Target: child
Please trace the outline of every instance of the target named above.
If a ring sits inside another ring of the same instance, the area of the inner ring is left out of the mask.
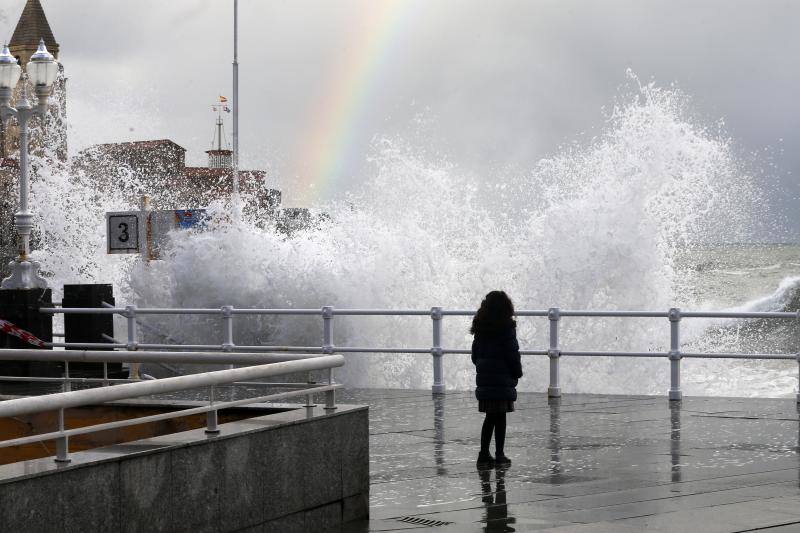
[[[476,367],[476,397],[479,403],[479,411],[486,414],[481,433],[481,447],[477,462],[479,468],[511,465],[511,460],[503,454],[506,428],[506,413],[514,411],[514,404],[518,379],[523,376],[518,343],[516,337],[516,324],[513,319],[514,309],[513,304],[504,291],[492,291],[486,295],[473,320],[470,332],[474,337],[472,348],[472,361]],[[489,447],[493,431],[495,438],[495,457],[490,456]]]

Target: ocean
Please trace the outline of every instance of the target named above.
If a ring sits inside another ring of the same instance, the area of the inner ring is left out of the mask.
[[[784,280],[800,279],[800,245],[790,244],[727,244],[714,246],[693,248],[685,252],[681,259],[687,267],[696,273],[691,294],[698,301],[704,302],[707,306],[720,308],[752,306],[763,299],[773,297],[775,292]],[[788,310],[797,311],[797,300],[788,305]],[[787,287],[785,293],[790,298],[797,294]]]

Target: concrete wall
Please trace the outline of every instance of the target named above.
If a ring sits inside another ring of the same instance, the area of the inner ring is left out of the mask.
[[[51,458],[0,466],[0,531],[28,532],[151,531],[201,531],[294,532],[317,531],[368,516],[368,408],[342,405],[330,415],[317,407],[309,419],[304,408],[221,425],[219,436],[208,436],[200,429],[74,454],[68,467],[58,467]]]

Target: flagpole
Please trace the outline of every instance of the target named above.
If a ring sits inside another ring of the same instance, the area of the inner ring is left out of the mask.
[[[238,126],[238,0],[234,0],[234,49],[233,72],[233,194],[238,197],[239,191],[239,156],[238,137],[239,133]]]

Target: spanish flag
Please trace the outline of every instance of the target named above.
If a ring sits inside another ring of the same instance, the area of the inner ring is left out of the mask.
[[[228,100],[227,97],[220,95],[219,98],[220,103],[227,103]]]

